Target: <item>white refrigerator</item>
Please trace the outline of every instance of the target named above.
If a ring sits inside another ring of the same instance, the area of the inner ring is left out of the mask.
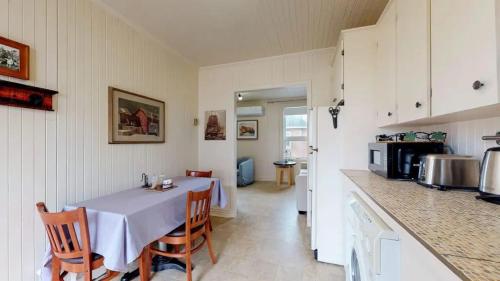
[[[378,131],[375,124],[375,111],[347,104],[342,107],[338,119],[338,129],[333,128],[332,116],[329,112],[329,107],[315,107],[310,111],[311,131],[313,135],[309,140],[312,147],[309,154],[310,176],[308,180],[308,191],[310,210],[308,220],[311,224],[311,249],[315,251],[317,260],[324,262],[343,265],[345,260],[344,251],[344,226],[343,177],[341,169],[349,169],[366,170],[368,166],[368,143],[373,141]]]

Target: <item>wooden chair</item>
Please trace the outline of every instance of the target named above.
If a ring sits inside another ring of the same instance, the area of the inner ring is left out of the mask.
[[[213,251],[211,239],[211,233],[209,229],[208,220],[210,212],[212,190],[214,186],[214,182],[212,182],[208,190],[197,192],[190,191],[187,196],[186,211],[186,223],[161,238],[157,241],[174,246],[172,251],[164,251],[153,246],[157,243],[150,244],[150,253],[154,255],[159,255],[174,258],[185,258],[186,264],[187,280],[192,281],[192,275],[191,256],[202,248],[206,241],[208,248],[209,254],[213,264],[216,264],[216,257]],[[201,241],[196,241],[200,238],[204,239]],[[180,246],[184,246],[182,250]]]
[[[212,176],[212,171],[202,171],[186,170],[186,176],[196,177],[200,177],[211,178]]]
[[[103,266],[104,257],[91,252],[87,217],[85,208],[79,208],[75,210],[58,213],[49,213],[44,203],[36,203],[37,208],[46,230],[51,247],[52,257],[52,281],[63,281],[64,276],[68,273],[83,273],[85,281],[92,281],[92,270],[96,269]],[[107,281],[118,275],[118,272],[108,270],[102,280]],[[79,234],[80,240],[78,240],[77,229],[79,229]]]
[[[186,170],[186,176],[191,177],[198,177],[211,178],[212,176],[212,170],[206,171],[200,171],[190,170]],[[208,222],[210,231],[214,231],[213,230],[210,218],[209,217]]]

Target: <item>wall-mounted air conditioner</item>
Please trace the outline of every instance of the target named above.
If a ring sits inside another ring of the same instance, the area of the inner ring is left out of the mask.
[[[241,117],[248,116],[263,116],[264,114],[264,107],[262,106],[248,106],[246,107],[237,107],[237,116]]]

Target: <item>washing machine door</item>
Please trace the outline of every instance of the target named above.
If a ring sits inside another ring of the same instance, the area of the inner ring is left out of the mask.
[[[350,253],[349,270],[348,276],[347,280],[352,281],[372,281],[368,277],[366,270],[365,263],[365,259],[362,255],[362,252],[360,252],[361,248],[357,246],[359,241],[355,241]]]

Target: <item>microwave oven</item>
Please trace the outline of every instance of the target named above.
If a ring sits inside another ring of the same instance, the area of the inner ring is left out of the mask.
[[[368,147],[369,153],[369,170],[379,175],[390,179],[409,180],[416,180],[418,176],[420,161],[420,157],[430,154],[440,154],[444,153],[444,147],[443,143],[437,142],[379,142],[375,143],[369,143]]]

